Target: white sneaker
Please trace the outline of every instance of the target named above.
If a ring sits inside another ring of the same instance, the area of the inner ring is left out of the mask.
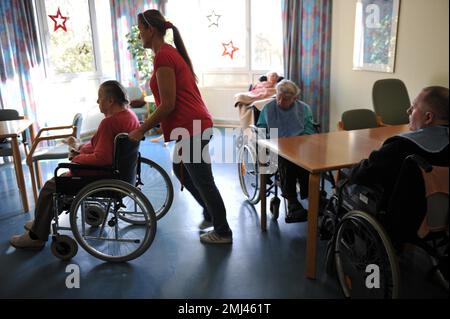
[[[203,230],[208,228],[213,227],[213,225],[212,221],[203,220],[198,226],[199,229]]]
[[[31,231],[31,229],[34,223],[34,219],[27,221],[24,225],[24,229],[28,231]]]
[[[232,236],[222,236],[216,233],[214,229],[200,236],[200,240],[202,243],[211,244],[231,244],[232,242]]]

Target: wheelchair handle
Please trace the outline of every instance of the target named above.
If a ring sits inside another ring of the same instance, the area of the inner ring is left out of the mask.
[[[411,160],[414,162],[427,173],[431,172],[432,170],[433,169],[431,164],[429,163],[423,158],[416,154],[414,154],[406,157],[406,159]]]

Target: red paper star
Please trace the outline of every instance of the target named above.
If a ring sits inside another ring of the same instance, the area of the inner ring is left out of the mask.
[[[67,30],[65,24],[68,18],[61,15],[60,10],[59,6],[56,15],[48,15],[54,22],[55,23],[54,27],[54,31],[56,31],[60,28],[67,32]]]
[[[222,55],[223,56],[228,55],[233,59],[234,52],[240,49],[234,46],[232,41],[231,40],[228,44],[222,43],[222,44],[224,47],[224,51]]]

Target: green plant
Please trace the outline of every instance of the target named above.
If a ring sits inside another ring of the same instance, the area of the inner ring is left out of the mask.
[[[128,45],[127,49],[129,50],[136,64],[136,68],[139,73],[137,78],[141,82],[145,82],[150,79],[152,68],[153,63],[152,63],[154,55],[152,51],[143,47],[142,42],[139,38],[139,30],[137,25],[132,25],[130,33],[126,34],[127,41]]]

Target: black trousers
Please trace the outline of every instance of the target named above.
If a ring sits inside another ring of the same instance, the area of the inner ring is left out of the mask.
[[[300,196],[302,200],[308,197],[309,173],[308,171],[279,156],[278,159],[278,169],[280,176],[280,187],[282,192],[282,196],[288,199],[293,199],[297,197],[297,192],[296,187],[297,181],[300,185]]]
[[[200,140],[200,135],[178,143],[174,151],[173,171],[182,184],[192,195],[203,209],[204,218],[209,221],[212,221],[216,232],[220,235],[231,235],[232,232],[227,222],[226,215],[226,211],[223,200],[215,183],[211,167],[211,162],[209,152],[209,139],[205,140]],[[184,160],[180,162],[179,159],[179,146],[183,153],[182,157]]]
[[[51,222],[54,216],[53,208],[54,206],[53,199],[53,195],[56,190],[56,186],[54,178],[52,178],[45,183],[39,194],[38,200],[36,204],[35,213],[35,218],[34,223],[32,227],[31,232],[35,234],[40,240],[47,241],[50,231]]]

